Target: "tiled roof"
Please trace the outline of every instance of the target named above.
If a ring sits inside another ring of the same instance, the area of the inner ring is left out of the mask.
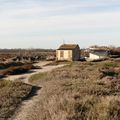
[[[78,45],[76,44],[64,44],[60,46],[58,50],[71,50],[75,49]]]

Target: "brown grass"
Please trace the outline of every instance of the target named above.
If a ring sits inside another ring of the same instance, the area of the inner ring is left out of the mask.
[[[23,99],[25,99],[29,94],[32,89],[32,86],[19,82],[4,81],[0,80],[0,120],[5,120],[11,117],[16,109]]]
[[[43,91],[39,100],[36,105],[35,105],[31,111],[32,111],[27,120],[38,120],[36,119],[43,120],[119,120],[120,116],[120,79],[119,74],[116,76],[112,77],[112,78],[108,76],[108,80],[99,77],[101,73],[100,73],[99,69],[106,66],[107,62],[108,61],[104,62],[97,63],[85,62],[75,62],[62,68],[57,69],[47,73],[43,76],[37,74],[37,75],[32,76],[33,82],[32,80],[33,83],[39,85],[37,84],[43,85]],[[117,66],[115,64],[114,68],[119,67],[120,63],[118,61]],[[113,67],[113,65],[107,65],[107,67]]]
[[[17,66],[12,66],[6,69],[2,70],[0,70],[0,75],[4,77],[4,76],[9,75],[16,75],[25,73],[32,69],[40,69],[40,67],[34,66],[31,64],[25,64],[27,65]]]
[[[10,62],[8,63],[0,63],[0,69],[6,69],[10,67],[17,66],[21,66],[25,64],[21,62]]]
[[[32,75],[29,79],[30,82],[33,82],[37,80],[44,79],[45,78],[47,73],[37,73],[39,74]]]

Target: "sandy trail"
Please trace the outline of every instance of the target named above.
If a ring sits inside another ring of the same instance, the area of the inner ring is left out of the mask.
[[[35,65],[42,67],[42,69],[39,69],[31,70],[27,73],[19,75],[10,75],[5,78],[6,80],[17,81],[21,81],[25,83],[29,83],[28,78],[29,80],[30,76],[38,73],[43,72],[51,71],[53,69],[64,66],[64,65],[50,66],[51,65],[47,66],[44,65],[46,65],[51,62],[49,61],[44,61],[34,64]]]
[[[13,117],[8,120],[27,120],[28,114],[28,113],[30,114],[32,107],[36,104],[39,99],[37,98],[42,97],[41,94],[43,91],[44,93],[44,85],[41,86],[37,86],[39,87],[43,87],[41,89],[37,91],[36,95],[35,95],[30,99],[23,101],[21,106],[15,113]],[[37,73],[50,71],[57,68],[65,66],[64,65],[48,66],[43,66],[49,62],[45,62],[41,63],[43,62],[39,63],[36,65],[42,66],[42,69],[36,70],[35,71],[31,73],[27,73],[22,75],[9,76],[6,78],[13,81],[17,80],[21,80],[26,83],[30,84],[28,80],[30,77],[32,75]]]

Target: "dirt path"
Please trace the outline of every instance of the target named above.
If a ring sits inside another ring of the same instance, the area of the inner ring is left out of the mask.
[[[28,78],[29,80],[30,76],[38,73],[43,72],[51,71],[53,69],[64,66],[64,65],[50,66],[51,65],[47,66],[44,66],[49,63],[51,62],[47,61],[49,62],[45,61],[42,61],[44,62],[40,62],[33,65],[36,65],[42,67],[42,69],[38,69],[32,70],[27,73],[19,75],[10,75],[5,78],[6,80],[17,81],[21,81],[25,83],[29,83]]]
[[[14,116],[8,120],[27,120],[28,116],[29,118],[28,113],[30,114],[32,107],[37,103],[39,99],[37,98],[42,97],[41,94],[42,93],[44,93],[44,87],[43,87],[44,85],[40,86],[37,87],[41,87],[41,89],[37,91],[36,95],[35,95],[30,99],[23,101],[21,107],[16,111]],[[42,69],[36,70],[35,72],[28,74],[21,75],[11,76],[7,77],[11,80],[22,80],[24,82],[29,84],[29,81],[28,80],[30,76],[37,73],[50,71],[57,68],[65,66],[63,65],[51,66],[44,66],[45,65],[45,63],[43,64],[39,63],[40,67],[41,65],[43,66]]]

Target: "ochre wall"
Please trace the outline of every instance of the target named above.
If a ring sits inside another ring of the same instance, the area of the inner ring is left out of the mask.
[[[72,58],[72,50],[57,50],[56,53],[57,60],[70,60],[71,62]],[[60,52],[63,51],[63,57],[60,56]]]

